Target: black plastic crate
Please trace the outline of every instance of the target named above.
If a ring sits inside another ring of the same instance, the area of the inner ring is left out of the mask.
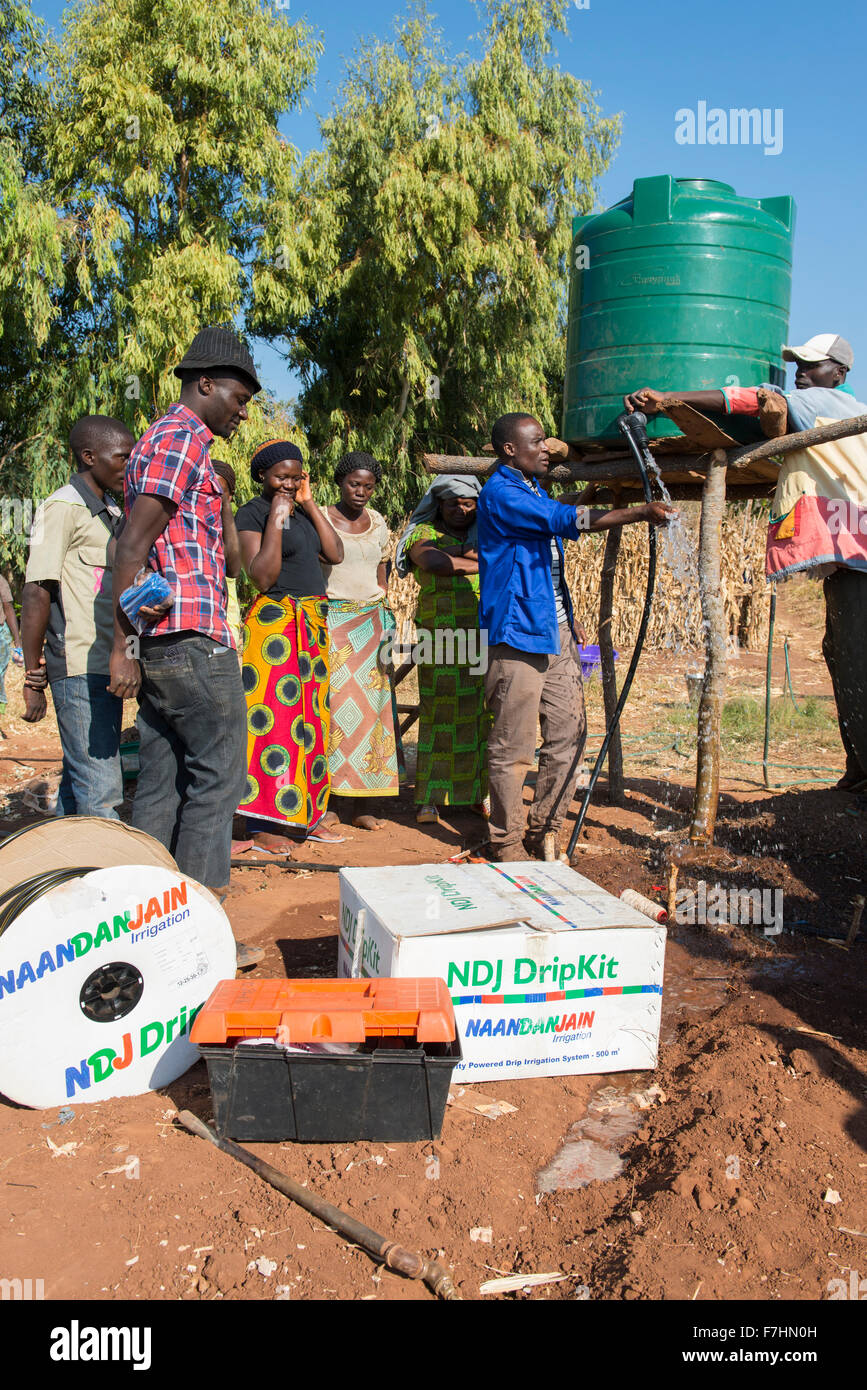
[[[323,1055],[287,1052],[276,1045],[198,1045],[207,1064],[214,1111],[214,1126],[220,1137],[256,1141],[350,1142],[355,1141],[410,1142],[440,1137],[452,1072],[462,1056],[458,1039],[451,1043],[409,1047],[367,1047],[351,1055]]]

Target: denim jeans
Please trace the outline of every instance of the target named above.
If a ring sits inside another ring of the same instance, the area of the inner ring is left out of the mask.
[[[118,808],[123,800],[123,783],[119,748],[121,727],[122,701],[107,691],[108,675],[90,673],[57,679],[50,683],[63,754],[63,773],[59,791],[57,815],[79,815],[118,819]]]
[[[201,634],[188,631],[140,640],[142,681],[137,723],[140,741],[140,769],[133,809],[133,825],[160,840],[173,854],[182,872],[212,889],[229,883],[232,819],[246,787],[246,707],[237,652]]]

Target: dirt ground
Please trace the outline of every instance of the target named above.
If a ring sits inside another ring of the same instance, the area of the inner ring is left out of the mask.
[[[763,789],[760,743],[726,749],[716,846],[685,863],[680,883],[783,889],[785,933],[768,939],[753,928],[669,929],[659,1066],[650,1072],[489,1083],[480,1089],[516,1108],[494,1119],[449,1105],[440,1142],[419,1144],[253,1145],[254,1150],[363,1222],[448,1266],[463,1297],[529,1300],[825,1300],[867,1266],[867,1036],[864,1019],[865,931],[848,951],[841,946],[865,879],[865,812],[833,786],[844,766],[838,734],[795,728],[772,747],[772,760],[816,769],[813,784]],[[242,1167],[173,1123],[178,1108],[211,1117],[206,1071],[201,1063],[162,1093],[73,1107],[70,1120],[0,1102],[0,1275],[44,1279],[46,1299],[270,1300],[274,1299],[431,1300],[426,1288],[383,1270]],[[688,828],[694,760],[685,720],[687,653],[645,655],[624,719],[627,802],[609,807],[601,778],[575,867],[614,893],[630,886],[661,899],[669,853]],[[444,860],[481,834],[475,817],[454,813],[439,827],[419,827],[407,793],[385,808],[387,832],[346,829],[346,844],[299,847],[304,873],[269,867],[236,871],[226,906],[237,937],[267,950],[256,976],[326,976],[336,973],[337,877],[316,864],[411,864]],[[35,818],[41,781],[59,770],[57,735],[49,723],[32,730],[20,721],[20,677],[14,676],[0,754],[0,834]],[[796,695],[833,706],[821,652],[820,607],[796,597],[781,607],[777,632],[792,634],[792,677]],[[729,696],[764,697],[764,653],[751,653],[730,663]],[[516,1292],[481,1294],[483,1282],[506,1275],[556,1274],[559,1281]],[[587,689],[591,733],[601,731],[601,702],[596,681]],[[782,695],[782,659],[777,655],[773,689]]]

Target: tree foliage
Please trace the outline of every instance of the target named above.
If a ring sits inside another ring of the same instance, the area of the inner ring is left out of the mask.
[[[0,0],[0,315],[0,465],[4,497],[37,501],[66,475],[68,427],[83,413],[118,415],[138,433],[178,395],[172,369],[200,326],[221,322],[280,343],[303,383],[299,419],[273,399],[255,404],[238,440],[217,450],[238,472],[242,498],[250,487],[244,464],[256,442],[304,427],[319,480],[347,448],[367,449],[389,465],[382,505],[396,518],[420,491],[420,453],[479,448],[496,413],[517,408],[532,410],[553,427],[561,384],[570,217],[592,208],[595,181],[607,166],[618,134],[618,119],[602,116],[589,86],[556,66],[552,42],[566,28],[567,0],[486,0],[485,28],[474,57],[452,57],[424,9],[400,20],[393,42],[367,41],[351,62],[335,110],[321,125],[321,149],[302,161],[277,124],[303,100],[322,46],[308,26],[262,0],[75,0],[56,44],[22,0]],[[3,515],[0,562],[20,570],[27,532],[9,528]]]
[[[79,0],[67,14],[62,47],[45,45],[21,0],[0,0],[0,42],[17,56],[15,98],[0,113],[0,198],[2,202],[0,301],[7,329],[0,344],[0,448],[7,496],[33,476],[53,478],[66,470],[65,437],[73,420],[84,413],[114,414],[138,433],[178,395],[172,370],[199,327],[229,321],[243,330],[252,306],[253,274],[264,244],[289,222],[298,152],[278,134],[279,117],[298,105],[313,74],[321,47],[308,26],[257,0]],[[254,408],[250,429],[222,454],[239,464],[251,439],[266,431],[273,404]],[[0,542],[20,555],[26,539],[5,537]],[[55,463],[40,470],[38,451],[48,448]],[[30,75],[39,64],[43,70],[35,94]]]
[[[262,243],[287,217],[297,153],[277,132],[279,116],[297,105],[313,73],[320,48],[304,23],[290,24],[285,13],[251,0],[212,0],[195,6],[181,0],[79,0],[68,23],[50,134],[53,185],[89,246],[89,283],[81,285],[84,299],[71,352],[89,343],[99,344],[105,372],[115,385],[138,381],[140,425],[164,404],[162,379],[202,324],[246,320],[252,297],[251,271],[260,255]]]
[[[595,181],[606,168],[618,135],[619,118],[602,116],[588,85],[551,63],[554,34],[566,31],[566,0],[489,0],[481,57],[452,60],[424,10],[400,22],[395,42],[368,41],[351,64],[334,113],[321,123],[322,149],[306,159],[298,175],[297,219],[290,235],[280,233],[287,254],[281,267],[270,257],[257,271],[256,322],[265,333],[285,332],[288,356],[303,380],[298,414],[323,468],[348,448],[368,449],[389,465],[385,504],[397,513],[418,493],[421,452],[469,452],[487,442],[492,419],[506,410],[528,409],[553,428],[562,384],[567,263],[573,213],[592,210]],[[279,321],[286,298],[289,316]]]

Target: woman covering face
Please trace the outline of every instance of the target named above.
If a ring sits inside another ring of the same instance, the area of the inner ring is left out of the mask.
[[[348,453],[338,464],[333,477],[340,490],[340,501],[327,509],[328,517],[344,543],[343,563],[325,568],[331,672],[331,717],[329,761],[332,795],[354,798],[362,810],[374,798],[399,795],[399,752],[390,669],[380,658],[385,636],[394,630],[395,620],[386,603],[386,557],[390,536],[384,518],[368,505],[381,478],[381,465],[367,453]],[[381,828],[383,822],[369,813],[355,816],[354,823],[368,829]]]
[[[418,637],[429,632],[428,649],[418,667],[420,713],[415,799],[420,808],[416,819],[422,822],[436,821],[438,805],[470,806],[484,815],[487,792],[486,748],[490,719],[485,707],[483,674],[473,668],[470,653],[478,654],[478,610],[479,584],[475,513],[481,485],[476,478],[443,475],[432,485],[416,510],[397,550],[397,569],[404,574],[411,563],[420,588],[415,618]]]
[[[252,455],[251,474],[262,494],[239,509],[236,520],[245,570],[259,593],[245,621],[243,677],[248,719],[248,771],[246,792],[240,808],[249,817],[248,830],[259,849],[288,854],[287,832],[333,840],[321,826],[327,811],[330,786],[327,756],[329,733],[329,652],[322,562],[336,566],[343,558],[343,543],[315,501],[298,446],[286,441],[271,441]]]

